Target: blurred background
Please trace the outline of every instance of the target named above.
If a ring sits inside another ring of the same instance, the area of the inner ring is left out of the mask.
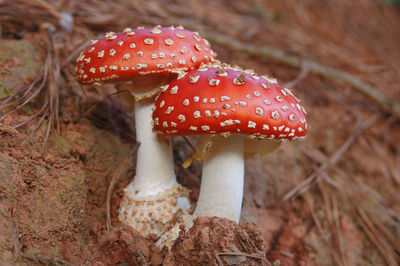
[[[255,222],[263,234],[266,258],[272,263],[279,261],[282,265],[398,265],[400,261],[400,14],[399,1],[371,0],[305,0],[301,1],[277,0],[210,1],[146,0],[128,1],[76,0],[0,0],[0,211],[0,224],[6,229],[0,233],[0,261],[8,265],[15,263],[74,264],[114,263],[119,259],[110,260],[130,247],[113,240],[104,240],[106,217],[116,226],[116,210],[123,188],[134,174],[134,161],[130,159],[135,142],[132,112],[114,95],[115,89],[110,85],[83,88],[74,79],[75,59],[91,40],[99,38],[109,31],[118,32],[126,28],[178,25],[199,33],[209,41],[221,61],[275,77],[280,84],[292,89],[307,111],[311,128],[305,141],[284,144],[275,154],[263,159],[258,157],[246,161],[245,192],[241,223]],[[186,170],[179,165],[192,153],[184,141],[178,139],[175,144],[176,166],[180,182],[194,191],[193,199],[198,195],[201,167],[198,163]],[[107,215],[107,192],[115,172],[121,172],[112,197],[111,215]],[[103,241],[112,241],[114,252],[106,261]],[[151,248],[144,256],[148,258],[157,252]]]

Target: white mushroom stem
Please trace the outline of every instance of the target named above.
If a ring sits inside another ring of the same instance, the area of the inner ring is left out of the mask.
[[[213,137],[213,144],[206,159],[203,164],[202,176],[200,194],[194,214],[194,218],[198,216],[216,216],[226,218],[234,221],[238,224],[240,216],[243,195],[244,177],[244,140],[243,136],[237,135],[233,135],[228,138],[218,137]]]
[[[126,196],[136,200],[140,200],[151,199],[156,195],[170,189],[176,184],[177,184],[174,169],[172,149],[172,144],[168,141],[159,141],[156,135],[152,131],[152,110],[153,102],[151,99],[135,102],[135,113],[136,135],[137,141],[141,143],[138,149],[136,169],[136,175],[133,182],[126,188]]]

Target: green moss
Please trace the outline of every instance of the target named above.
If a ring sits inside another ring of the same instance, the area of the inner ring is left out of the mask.
[[[0,43],[0,65],[8,65],[0,71],[0,98],[2,94],[9,95],[13,90],[21,88],[27,80],[33,79],[38,74],[43,63],[43,57],[41,54],[29,40],[2,40]]]
[[[53,255],[51,256],[56,258],[59,257],[59,249],[56,245],[55,247],[51,247],[50,250],[50,254]]]
[[[40,251],[38,248],[34,247],[28,247],[25,251],[24,253],[27,255],[33,256],[37,255]]]
[[[53,134],[52,134],[49,140],[50,144],[56,149],[60,157],[68,157],[71,151],[71,145],[72,147],[73,143],[71,143],[66,139],[59,135],[55,133]]]
[[[14,92],[14,90],[7,87],[0,81],[0,98],[3,98],[8,96]]]

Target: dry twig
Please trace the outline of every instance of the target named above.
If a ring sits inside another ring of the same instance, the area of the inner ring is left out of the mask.
[[[356,137],[360,134],[366,129],[376,122],[378,117],[374,116],[361,125],[359,124],[343,145],[329,158],[329,160],[324,163],[305,180],[297,185],[297,186],[290,191],[284,196],[283,201],[285,201],[289,199],[299,192],[301,194],[308,190],[311,185],[330,167],[336,164],[341,157],[348,149],[356,139]]]

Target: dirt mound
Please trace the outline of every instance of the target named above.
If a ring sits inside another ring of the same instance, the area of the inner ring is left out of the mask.
[[[100,257],[96,259],[94,264],[105,265],[118,265],[121,263],[127,263],[130,265],[142,265],[147,263],[151,263],[151,265],[158,265],[162,264],[162,258],[160,250],[155,244],[155,239],[151,237],[145,238],[141,237],[139,233],[128,226],[120,226],[113,229],[110,233],[106,233],[99,241],[105,251]]]
[[[180,235],[171,249],[167,254],[163,265],[198,265],[202,264],[211,265],[234,265],[238,264],[253,265],[268,265],[264,252],[264,244],[261,232],[254,223],[242,225],[239,225],[230,220],[216,217],[200,217],[195,220],[194,225],[188,232],[181,230]]]

